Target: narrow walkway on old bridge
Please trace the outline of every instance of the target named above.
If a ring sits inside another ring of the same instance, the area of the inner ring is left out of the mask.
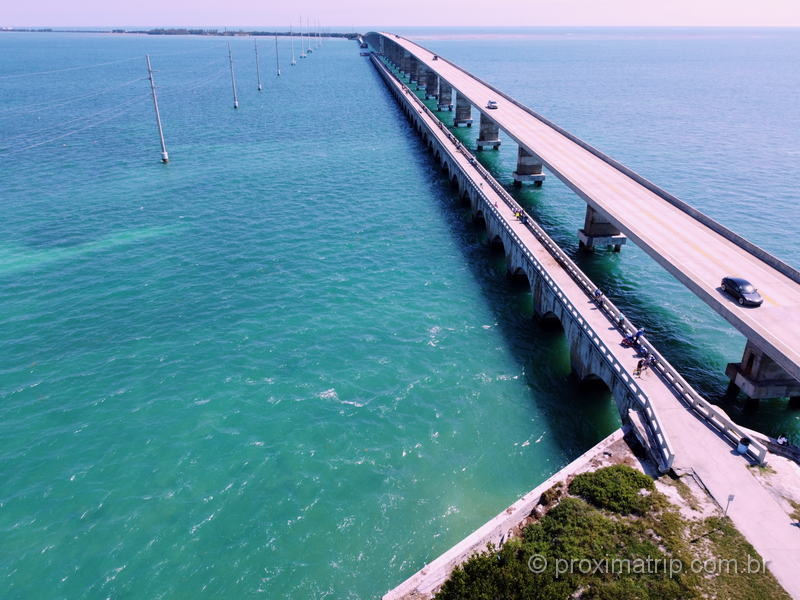
[[[413,92],[381,59],[374,55],[371,59],[403,109],[431,147],[443,166],[457,178],[462,193],[470,198],[474,210],[483,214],[489,230],[502,228],[506,254],[522,251],[525,260],[534,266],[552,289],[561,311],[560,317],[567,330],[566,320],[577,319],[583,331],[617,377],[623,381],[622,392],[639,396],[639,410],[648,406],[652,412],[642,414],[649,431],[650,450],[661,464],[668,460],[668,466],[678,473],[690,472],[699,477],[720,505],[724,506],[729,493],[737,496],[728,513],[738,528],[768,563],[770,569],[787,591],[795,597],[800,597],[800,533],[785,510],[752,473],[752,464],[764,459],[764,449],[756,444],[748,457],[735,453],[733,446],[742,433],[722,411],[710,405],[697,394],[648,341],[644,344],[659,358],[656,367],[644,377],[633,378],[639,357],[635,351],[620,344],[622,335],[635,326],[626,320],[620,325],[620,312],[607,300],[600,309],[592,298],[594,286],[537,224],[529,220],[526,224],[514,215],[523,209],[475,159]]]
[[[578,232],[582,242],[589,246],[621,245],[628,237],[737,329],[749,340],[741,363],[733,363],[726,369],[731,381],[751,398],[800,396],[800,272],[650,182],[477,77],[431,51],[403,37],[389,33],[371,33],[365,38],[430,97],[438,97],[440,106],[455,106],[455,124],[470,125],[472,107],[481,112],[479,147],[498,145],[500,129],[519,145],[517,180],[542,182],[544,165],[588,204],[584,228]],[[765,300],[759,309],[742,308],[719,288],[723,276],[743,277],[756,284]],[[487,109],[488,100],[497,100],[497,109]]]

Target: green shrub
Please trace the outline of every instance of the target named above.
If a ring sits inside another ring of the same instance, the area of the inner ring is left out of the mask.
[[[614,519],[578,498],[567,497],[537,522],[525,528],[521,539],[512,539],[498,551],[493,549],[473,557],[455,570],[436,596],[436,600],[563,600],[571,597],[579,590],[581,599],[614,600],[685,600],[696,596],[681,576],[671,579],[662,573],[586,573],[579,570],[556,573],[554,567],[556,559],[631,559],[643,558],[664,559],[668,555],[648,537],[645,527],[628,518]],[[534,573],[528,567],[528,561],[534,554],[546,557],[549,566],[543,573]]]
[[[583,498],[598,507],[622,514],[628,514],[633,513],[644,514],[650,506],[650,497],[641,494],[641,490],[654,491],[654,483],[650,477],[626,465],[615,465],[594,471],[580,474],[575,477],[569,487],[570,493]]]
[[[715,556],[736,558],[742,565],[748,557],[758,555],[727,519],[713,517],[701,522],[684,522],[677,508],[658,492],[650,478],[627,466],[613,466],[577,476],[569,487],[570,492],[581,497],[565,496],[538,521],[525,527],[520,538],[511,538],[500,550],[490,546],[487,551],[472,557],[455,569],[436,595],[436,600],[565,600],[571,598],[586,600],[693,600],[704,598],[739,600],[758,598],[790,600],[769,572],[752,575],[722,574],[711,578],[700,576],[687,569],[692,559],[705,559],[708,546],[693,546],[686,541],[687,528],[703,535]],[[610,563],[633,564],[644,561],[655,566],[651,569],[564,570],[553,569],[559,560],[581,561],[606,560]],[[534,572],[528,564],[535,554],[546,559],[546,570]],[[680,562],[685,570],[669,573],[665,572],[667,560]],[[548,491],[551,497],[559,494],[555,487]],[[650,496],[642,496],[641,490],[649,490]]]
[[[547,506],[556,502],[564,493],[564,486],[563,482],[559,481],[541,494],[539,504]]]

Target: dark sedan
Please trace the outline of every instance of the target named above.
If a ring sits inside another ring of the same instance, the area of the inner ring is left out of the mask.
[[[763,299],[754,286],[748,281],[742,278],[730,277],[726,277],[722,279],[721,285],[722,289],[736,299],[741,306],[759,306],[763,303]]]

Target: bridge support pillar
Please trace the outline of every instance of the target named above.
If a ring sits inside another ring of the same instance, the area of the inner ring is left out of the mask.
[[[420,62],[419,61],[419,66],[417,84],[417,89],[424,91],[428,89],[428,73],[430,73],[430,69]],[[426,93],[425,95],[426,99],[428,96]]]
[[[520,186],[524,183],[531,183],[536,187],[540,187],[545,178],[541,159],[520,146],[518,149],[518,158],[517,167],[513,174],[514,185]]]
[[[452,88],[449,84],[442,80],[439,80],[439,90],[438,111],[453,111],[452,96]]]
[[[434,70],[426,69],[426,75],[425,86],[426,92],[425,99],[434,99],[438,98],[439,94],[439,79]]]
[[[626,243],[627,239],[625,235],[620,232],[618,227],[610,222],[607,216],[588,205],[587,206],[585,221],[583,229],[578,230],[579,244],[581,249],[592,250],[597,247],[613,247],[614,252],[620,252],[621,246]]]
[[[427,74],[428,70],[424,64],[417,60],[417,82],[416,89],[424,91],[426,87]]]
[[[740,363],[729,363],[726,368],[726,374],[731,381],[728,391],[729,395],[733,396],[741,390],[745,395],[752,399],[771,398],[800,398],[800,382],[791,377],[783,368],[748,340]]]
[[[410,54],[401,49],[400,54],[400,72],[404,75],[408,76],[410,74],[411,64],[411,58]]]
[[[501,141],[499,137],[499,127],[497,123],[481,112],[480,121],[480,130],[478,139],[476,143],[477,150],[482,150],[485,148],[491,148],[495,150],[499,149]]]
[[[471,117],[471,105],[467,98],[463,96],[458,92],[456,92],[456,108],[454,122],[454,127],[471,127],[473,121]]]
[[[413,56],[409,56],[409,77],[410,83],[415,84],[419,81],[419,77],[421,65],[419,61]]]

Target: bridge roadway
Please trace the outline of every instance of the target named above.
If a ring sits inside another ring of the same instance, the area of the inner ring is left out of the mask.
[[[792,278],[732,241],[644,185],[572,139],[466,71],[439,56],[435,62],[433,53],[409,40],[389,33],[382,33],[385,39],[399,45],[464,96],[520,145],[541,159],[544,165],[591,206],[603,214],[626,235],[735,327],[795,379],[800,381],[800,278]],[[757,309],[742,307],[719,290],[721,278],[727,275],[742,277],[754,283],[766,301]],[[492,110],[485,110],[489,99],[498,100],[499,108]]]
[[[658,370],[651,370],[635,380],[654,408],[661,426],[666,432],[675,457],[672,467],[677,472],[692,472],[699,477],[718,503],[724,507],[729,493],[737,495],[728,513],[735,525],[768,563],[768,567],[782,585],[793,597],[800,598],[800,579],[797,575],[797,567],[800,562],[800,536],[791,519],[778,502],[754,476],[747,460],[733,451],[727,440],[682,402],[676,388],[664,374],[664,368],[660,365]],[[515,218],[514,211],[520,209],[509,195],[498,193],[502,188],[491,177],[457,142],[411,91],[375,58],[376,68],[382,70],[387,84],[400,90],[399,98],[412,107],[427,130],[467,178],[471,186],[486,197],[484,211],[494,213],[504,222],[547,271],[549,275],[626,372],[631,379],[639,358],[636,352],[620,345],[621,337],[611,311],[598,309],[586,287],[580,285],[576,279],[528,227]]]

